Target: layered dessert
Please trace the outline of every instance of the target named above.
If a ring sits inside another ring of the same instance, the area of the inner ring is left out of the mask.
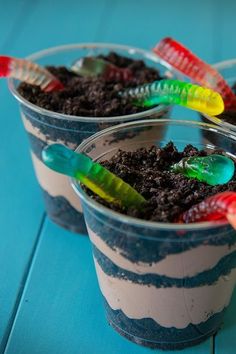
[[[96,55],[95,57],[106,61],[120,68],[127,68],[132,74],[131,79],[125,81],[115,77],[111,80],[107,80],[103,75],[92,77],[83,76],[71,70],[71,66],[51,66],[46,68],[64,84],[64,90],[53,92],[44,92],[38,87],[22,82],[17,89],[20,99],[26,100],[21,105],[22,118],[30,140],[32,158],[39,183],[43,191],[47,212],[50,218],[58,224],[75,232],[82,233],[87,233],[83,217],[80,201],[75,197],[67,177],[50,170],[42,163],[41,156],[42,149],[48,144],[61,143],[74,149],[86,138],[102,129],[121,122],[123,116],[129,116],[126,120],[133,120],[142,118],[142,112],[146,109],[134,106],[128,99],[119,97],[118,92],[125,88],[161,79],[161,75],[157,69],[147,66],[143,60],[133,59],[111,52],[106,55]],[[167,113],[168,107],[159,112],[152,112],[153,117],[159,117]],[[74,57],[70,65],[78,58]]]
[[[226,223],[213,226],[200,228],[194,224],[187,228],[181,224],[175,226],[183,212],[208,197],[227,190],[236,192],[236,173],[227,184],[213,186],[171,171],[169,167],[186,157],[203,156],[214,153],[225,154],[222,150],[200,150],[189,144],[182,151],[178,151],[174,143],[170,142],[162,148],[153,146],[130,150],[119,150],[110,158],[101,162],[105,167],[135,188],[148,202],[141,211],[134,208],[126,208],[106,202],[86,189],[86,194],[100,204],[90,207],[84,198],[83,204],[86,222],[93,247],[94,259],[100,287],[104,299],[108,321],[120,334],[139,344],[154,348],[169,349],[180,349],[197,344],[215,333],[222,323],[223,316],[229,304],[236,280],[236,231]],[[101,205],[106,206],[106,210],[101,209]],[[233,155],[229,157],[235,161]]]

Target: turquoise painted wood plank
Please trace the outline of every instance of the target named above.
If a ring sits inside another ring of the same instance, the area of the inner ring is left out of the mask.
[[[40,354],[44,353],[57,354],[121,354],[144,354],[153,353],[149,349],[138,346],[121,337],[111,327],[107,325],[103,311],[102,300],[98,286],[93,263],[89,239],[81,236],[64,231],[50,222],[46,221],[41,240],[37,250],[21,301],[8,343],[5,354]],[[210,340],[201,345],[181,352],[191,354],[205,354],[210,353]],[[171,354],[168,350],[165,354]]]
[[[13,0],[3,1],[5,0],[0,0],[0,45],[1,51],[4,52],[6,48],[7,43],[13,44],[17,37],[17,35],[22,27],[21,23],[23,17],[26,18],[30,13],[33,1],[32,3],[27,0],[19,0],[17,1]]]
[[[214,39],[216,26],[215,23],[217,7],[214,0],[199,0],[196,4],[189,0],[169,1],[151,0],[141,1],[131,0],[127,1],[123,0],[113,0],[112,6],[108,6],[104,15],[104,20],[103,25],[97,35],[97,41],[101,38],[105,41],[123,43],[146,48],[151,48],[162,38],[166,36],[172,36],[191,48],[195,52],[205,60],[212,62],[216,60],[214,56]]]
[[[0,216],[0,325],[0,353],[5,344],[12,322],[16,305],[21,292],[24,279],[37,236],[43,213],[43,209],[40,192],[33,175],[32,167],[28,150],[28,143],[23,129],[20,120],[18,108],[9,93],[7,87],[6,82],[0,81],[0,95],[2,128],[0,132],[1,178],[0,189],[0,197],[2,205]],[[10,41],[13,46],[12,36],[16,39],[19,31],[16,26],[19,20],[23,15],[26,17],[31,8],[26,6],[27,1],[11,1],[5,2],[1,1],[1,7],[5,12],[1,11],[0,20],[0,49],[2,53],[5,49],[5,45]]]
[[[1,117],[2,125],[0,133],[1,178],[0,189],[1,210],[0,215],[0,319],[0,350],[7,334],[7,328],[10,324],[18,294],[20,293],[23,279],[37,235],[43,213],[43,207],[41,199],[41,194],[34,177],[30,158],[28,150],[28,142],[20,120],[18,108],[9,94],[5,82],[1,81],[0,86]]]
[[[222,327],[222,329],[217,335],[215,339],[216,349],[215,354],[235,354],[236,342],[236,335],[235,337],[236,329],[236,292],[235,290],[232,300],[231,304],[228,309],[226,314],[224,323]]]
[[[236,39],[234,35],[233,36],[235,25],[236,2],[233,0],[224,0],[226,1],[217,0],[215,3],[217,13],[216,17],[215,30],[215,38],[214,36],[215,46],[216,60],[219,61],[223,60],[236,58]]]
[[[5,345],[18,302],[23,286],[31,256],[36,242],[43,213],[43,206],[40,192],[34,176],[28,150],[28,142],[21,123],[17,105],[7,90],[6,82],[1,81],[0,86],[0,93],[2,128],[0,132],[1,176],[0,195],[4,208],[1,208],[0,219],[0,341],[0,352]],[[6,5],[4,1],[5,16],[1,24],[1,34],[5,34],[1,39],[1,50],[8,54],[21,56],[42,48],[63,42],[77,41],[79,33],[84,32],[83,40],[93,40],[98,26],[103,8],[103,2],[94,5],[95,12],[88,16],[88,5],[78,5],[76,1],[68,1],[61,7],[61,3],[38,1],[19,1],[9,0]],[[15,163],[10,164],[9,158]]]
[[[80,1],[75,0],[59,1],[55,2],[54,0],[38,0],[32,4],[34,4],[30,15],[25,22],[22,15],[23,28],[21,30],[15,47],[11,48],[10,42],[8,45],[7,50],[10,54],[14,54],[20,56],[25,56],[36,51],[50,47],[65,44],[83,42],[90,41],[88,42],[94,41],[97,31],[101,24],[101,17],[104,11],[105,0],[92,0],[88,1],[84,0]]]

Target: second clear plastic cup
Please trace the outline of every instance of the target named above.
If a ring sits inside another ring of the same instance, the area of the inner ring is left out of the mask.
[[[124,122],[144,119],[148,117],[157,118],[169,116],[170,107],[160,105],[159,106],[140,113],[122,116],[110,117],[81,117],[57,113],[37,106],[24,99],[17,91],[18,81],[10,79],[9,84],[10,89],[20,104],[20,110],[24,125],[30,141],[30,149],[37,178],[43,193],[47,214],[54,222],[74,232],[85,234],[87,233],[82,212],[81,204],[78,198],[75,197],[67,178],[49,169],[42,163],[41,156],[42,149],[48,144],[57,143],[62,143],[74,150],[84,139],[97,132],[105,128]],[[92,56],[101,54],[105,55],[112,51],[133,59],[142,60],[149,66],[158,69],[164,77],[168,70],[168,75],[171,75],[167,68],[161,64],[157,56],[151,52],[136,48],[126,46],[111,44],[88,43],[84,44],[69,45],[57,47],[36,53],[28,57],[27,59],[34,61],[41,65],[50,65],[71,67],[72,63],[79,58],[87,56]]]
[[[211,65],[222,75],[229,85],[231,87],[236,84],[236,59],[231,59],[233,60],[227,60]],[[236,135],[236,111],[235,114],[235,124],[229,123],[223,120],[218,120],[217,118],[206,115],[206,114],[201,116],[203,122],[212,122],[215,124],[220,126],[225,129],[230,130],[231,133]],[[230,141],[226,141],[224,147],[227,150],[229,143],[230,145]],[[209,141],[217,144],[217,137],[215,137],[213,141]],[[205,138],[208,138],[205,132]]]
[[[105,306],[107,320],[115,330],[123,336],[136,343],[153,348],[172,349],[180,349],[200,343],[215,333],[221,325],[226,310],[229,304],[236,280],[236,231],[227,223],[214,224],[209,222],[184,225],[178,224],[150,222],[122,215],[103,206],[89,197],[78,182],[74,181],[72,183],[78,198],[82,199],[82,204],[92,246],[95,265],[98,279]],[[151,120],[120,125],[106,130],[91,137],[79,146],[78,151],[86,154],[96,161],[107,160],[116,153],[119,148],[131,152],[139,148],[155,145],[162,146],[172,140],[180,151],[188,144],[209,150],[222,148],[229,140],[231,148],[227,152],[235,160],[236,138],[225,131],[212,125],[187,121]],[[201,137],[204,131],[211,138],[218,137],[218,143],[215,147]],[[119,141],[119,147],[114,142]]]

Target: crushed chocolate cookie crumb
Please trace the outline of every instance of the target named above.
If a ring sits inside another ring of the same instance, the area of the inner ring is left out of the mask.
[[[145,108],[136,107],[130,102],[128,98],[122,98],[117,94],[121,90],[130,87],[134,87],[138,85],[162,79],[162,78],[157,70],[146,66],[142,60],[135,60],[121,56],[112,52],[106,56],[98,56],[121,68],[128,68],[133,72],[134,76],[132,80],[126,82],[116,81],[106,81],[102,76],[94,77],[83,77],[69,70],[70,68],[50,66],[46,68],[64,84],[65,88],[60,91],[44,93],[39,87],[28,84],[24,82],[19,85],[18,90],[23,97],[32,103],[40,107],[56,112],[70,115],[92,117],[110,117],[122,115],[133,114],[145,110]]]
[[[147,203],[143,210],[137,210],[133,208],[125,209],[115,205],[108,205],[104,200],[88,191],[91,196],[100,203],[112,209],[127,215],[147,220],[161,222],[175,222],[181,214],[195,204],[214,194],[228,190],[236,191],[236,173],[228,184],[213,186],[186,177],[181,174],[175,174],[169,170],[171,165],[178,162],[184,157],[197,156],[206,156],[210,152],[203,150],[199,150],[191,145],[187,145],[182,152],[178,151],[171,141],[163,148],[159,148],[155,146],[148,148],[142,148],[134,152],[128,152],[119,150],[109,161],[102,162],[102,165],[131,185],[146,198]],[[218,150],[211,153],[224,153]]]

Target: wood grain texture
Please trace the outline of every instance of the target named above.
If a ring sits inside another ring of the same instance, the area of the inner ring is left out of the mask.
[[[26,18],[30,12],[31,8],[30,4],[28,0],[17,0],[19,1],[10,0],[8,1],[0,0],[0,43],[1,53],[8,52],[10,46],[13,46],[15,41],[17,40],[17,36],[19,33],[21,27],[22,18]]]
[[[40,191],[34,177],[28,149],[28,141],[21,124],[17,105],[13,101],[8,92],[4,82],[0,83],[0,95],[2,127],[0,134],[1,177],[0,190],[1,209],[0,216],[0,319],[0,343],[4,334],[13,309],[16,298],[22,284],[21,284],[37,235],[43,213],[43,209]]]
[[[101,18],[105,8],[106,0],[92,0],[88,1],[84,0],[76,1],[78,0],[46,0],[40,0],[32,1],[28,0],[28,4],[31,8],[30,16],[25,19],[22,15],[22,24],[23,24],[18,37],[18,43],[16,47],[14,47],[14,54],[20,56],[25,56],[37,51],[50,47],[55,46],[72,43],[87,42],[94,42],[97,31],[101,24]],[[29,4],[33,3],[33,7]]]
[[[214,23],[215,23],[214,38],[214,50],[215,56],[214,61],[219,61],[228,59],[232,59],[236,57],[236,38],[233,34],[234,32],[235,24],[236,2],[233,0],[226,0],[222,1],[220,0],[216,0],[215,5],[215,14],[216,12]]]
[[[0,216],[0,340],[0,352],[3,350],[15,315],[15,310],[18,305],[18,299],[24,286],[26,274],[35,244],[44,211],[41,194],[34,175],[29,153],[28,141],[20,119],[18,105],[8,91],[6,81],[1,80],[0,85],[0,94],[2,127],[0,134],[1,174],[0,195],[2,206]],[[19,0],[19,2],[12,0],[5,2],[1,0],[0,4],[5,13],[1,12],[0,51],[4,53],[20,57],[51,45],[80,41],[93,41],[97,28],[100,23],[100,15],[103,10],[103,1],[96,8],[96,1],[92,1],[95,11],[90,16],[91,24],[86,16],[90,8],[89,2],[79,3],[74,0],[64,2]],[[60,13],[56,20],[57,9]]]
[[[113,0],[107,8],[104,17],[103,25],[99,30],[96,37],[97,40],[103,39],[105,41],[122,43],[145,48],[150,49],[161,39],[167,36],[171,36],[188,46],[205,60],[211,61],[215,61],[214,54],[215,16],[217,9],[214,0],[199,0],[196,4],[188,0],[174,1],[148,0],[143,1],[129,0]]]
[[[1,120],[0,141],[1,170],[0,185],[0,198],[1,202],[0,215],[0,330],[0,352],[3,350],[12,324],[24,281],[27,274],[28,267],[37,237],[43,213],[43,208],[40,191],[35,180],[29,155],[27,138],[21,123],[18,106],[9,93],[6,81],[2,80],[0,83]],[[0,18],[1,25],[0,38],[0,52],[5,51],[8,41],[11,41],[11,37],[14,31],[14,26],[23,15],[26,14],[25,1],[16,2],[10,1],[4,4],[4,16],[2,11]],[[17,31],[13,37],[17,40]],[[3,1],[1,1],[1,9],[3,5]]]

